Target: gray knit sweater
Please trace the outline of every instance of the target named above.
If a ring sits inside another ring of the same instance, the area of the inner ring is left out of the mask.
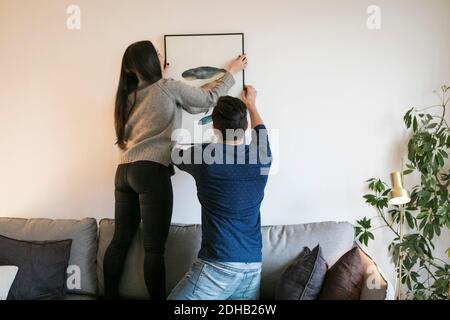
[[[139,87],[136,94],[136,101],[125,127],[126,150],[120,149],[119,164],[144,160],[156,162],[168,166],[170,161],[171,136],[173,131],[181,126],[181,118],[182,108],[191,113],[201,113],[214,106],[220,96],[226,95],[229,89],[234,85],[235,81],[231,73],[227,72],[223,77],[215,81],[213,86],[206,88],[201,88],[190,86],[182,82],[169,79],[162,79],[151,85]]]

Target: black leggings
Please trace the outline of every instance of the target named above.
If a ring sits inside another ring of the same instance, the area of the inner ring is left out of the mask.
[[[128,249],[142,219],[143,225],[143,240],[145,252],[144,267],[144,276],[150,299],[164,300],[166,296],[165,287],[165,271],[164,252],[172,215],[173,197],[171,181],[171,174],[169,168],[161,164],[149,161],[139,161],[131,163],[118,165],[115,180],[115,231],[112,241],[105,254],[104,266],[105,299],[112,299],[118,298],[119,285]]]

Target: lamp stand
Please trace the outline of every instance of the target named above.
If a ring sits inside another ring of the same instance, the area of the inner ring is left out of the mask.
[[[397,300],[401,300],[402,296],[402,278],[403,256],[403,250],[402,246],[403,238],[403,230],[405,211],[405,207],[404,205],[400,205],[400,213],[399,234],[399,239],[400,243],[399,248],[399,254],[396,267],[398,271],[397,275],[396,288],[395,299]]]

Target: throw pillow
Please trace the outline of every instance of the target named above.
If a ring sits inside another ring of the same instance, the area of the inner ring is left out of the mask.
[[[319,297],[320,300],[359,300],[360,298],[365,272],[365,268],[363,263],[363,257],[364,253],[357,247],[354,247],[342,256],[328,271],[326,275],[322,290]]]
[[[18,271],[18,267],[16,266],[0,266],[0,300],[6,300],[12,284],[16,276]]]
[[[62,299],[64,296],[66,272],[70,256],[70,251],[72,240],[52,241],[23,241],[9,238],[0,235],[0,265],[13,265],[18,266],[19,270],[8,295],[8,299],[13,300],[57,299]]]
[[[321,290],[326,274],[328,266],[321,253],[321,249],[318,244],[312,251],[309,248],[305,247],[298,257],[283,273],[277,286],[275,297],[276,300],[315,300],[318,296]]]

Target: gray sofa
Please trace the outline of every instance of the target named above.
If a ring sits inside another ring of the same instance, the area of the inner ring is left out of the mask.
[[[69,280],[66,299],[95,299],[103,294],[103,274],[102,265],[104,254],[112,238],[114,229],[114,219],[103,219],[99,223],[91,217],[80,220],[65,220],[0,218],[0,235],[23,240],[50,240],[73,239],[67,279],[75,279],[79,271],[79,282]],[[330,266],[355,245],[353,225],[346,222],[322,222],[305,224],[272,226],[262,226],[263,250],[263,264],[261,290],[261,299],[273,299],[277,281],[284,270],[297,256],[304,246],[313,247],[319,243],[323,250],[324,257]],[[188,270],[199,249],[201,237],[201,225],[172,225],[170,231],[166,249],[167,288],[168,293]],[[144,254],[140,230],[130,247],[119,292],[124,298],[135,299],[144,299],[148,297],[143,275]],[[376,275],[371,272],[372,282],[374,275],[382,286],[377,289],[370,289],[365,282],[360,299],[391,299],[393,294],[392,287],[375,264]]]

